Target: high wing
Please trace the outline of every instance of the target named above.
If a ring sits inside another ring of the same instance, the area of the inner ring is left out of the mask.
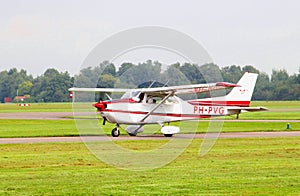
[[[73,92],[96,92],[113,93],[125,93],[130,90],[133,90],[131,89],[112,88],[85,88],[71,87],[73,88],[69,88],[68,91]]]
[[[217,83],[198,84],[190,85],[173,86],[167,87],[161,87],[147,88],[133,89],[113,88],[79,88],[75,87],[68,89],[71,92],[96,92],[117,93],[125,93],[133,90],[138,91],[142,93],[146,93],[150,95],[167,95],[172,92],[172,93],[176,95],[179,94],[200,93],[210,91],[235,87],[239,87],[239,85],[231,83],[223,82],[219,82]]]
[[[239,87],[239,85],[231,83],[223,82],[219,82],[217,83],[197,84],[189,85],[173,86],[167,87],[163,87],[147,88],[141,89],[141,93],[142,92],[152,95],[166,95],[172,92],[176,95],[181,94],[201,93],[211,91],[229,88],[238,87]]]

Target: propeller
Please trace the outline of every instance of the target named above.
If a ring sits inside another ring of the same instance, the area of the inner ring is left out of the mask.
[[[104,104],[101,97],[98,102],[92,105],[98,109],[98,111],[103,111],[105,108],[105,102]]]
[[[104,126],[107,120],[106,117],[103,117],[103,124]]]
[[[93,104],[93,106],[97,108],[99,112],[104,110],[106,106],[105,105],[107,104],[103,103],[103,101],[101,97],[100,97],[97,103]],[[107,120],[107,118],[105,117],[103,117],[103,123],[102,123],[104,126]]]

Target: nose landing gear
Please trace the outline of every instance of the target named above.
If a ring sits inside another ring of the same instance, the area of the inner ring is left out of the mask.
[[[112,137],[118,137],[120,134],[119,127],[118,123],[114,129],[113,128],[111,133]]]
[[[120,134],[120,132],[117,126],[116,128],[115,126],[114,130],[113,128],[111,133],[112,137],[118,137]]]

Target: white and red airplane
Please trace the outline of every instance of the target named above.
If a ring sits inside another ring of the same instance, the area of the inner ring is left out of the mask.
[[[143,126],[149,124],[158,124],[162,126],[161,131],[166,137],[170,137],[174,134],[180,131],[179,127],[173,126],[164,126],[165,123],[211,117],[239,114],[246,111],[254,112],[255,111],[264,111],[268,108],[260,107],[249,107],[251,99],[254,89],[258,74],[246,72],[242,77],[237,84],[224,82],[201,84],[176,86],[132,89],[104,88],[70,88],[69,92],[93,92],[116,93],[125,93],[120,99],[112,99],[95,103],[93,106],[97,108],[100,114],[104,118],[103,125],[107,121],[116,124],[116,126],[111,133],[113,137],[118,137],[120,134],[119,128],[120,124],[124,124],[128,125],[126,131],[129,135],[134,136],[143,131]],[[222,89],[232,88],[229,94],[219,97],[189,100],[185,101],[178,97],[178,94],[199,93]]]

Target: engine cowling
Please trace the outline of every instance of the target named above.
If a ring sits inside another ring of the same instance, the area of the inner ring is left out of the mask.
[[[103,111],[106,107],[106,103],[102,102],[98,102],[92,105],[98,109],[98,111]]]

